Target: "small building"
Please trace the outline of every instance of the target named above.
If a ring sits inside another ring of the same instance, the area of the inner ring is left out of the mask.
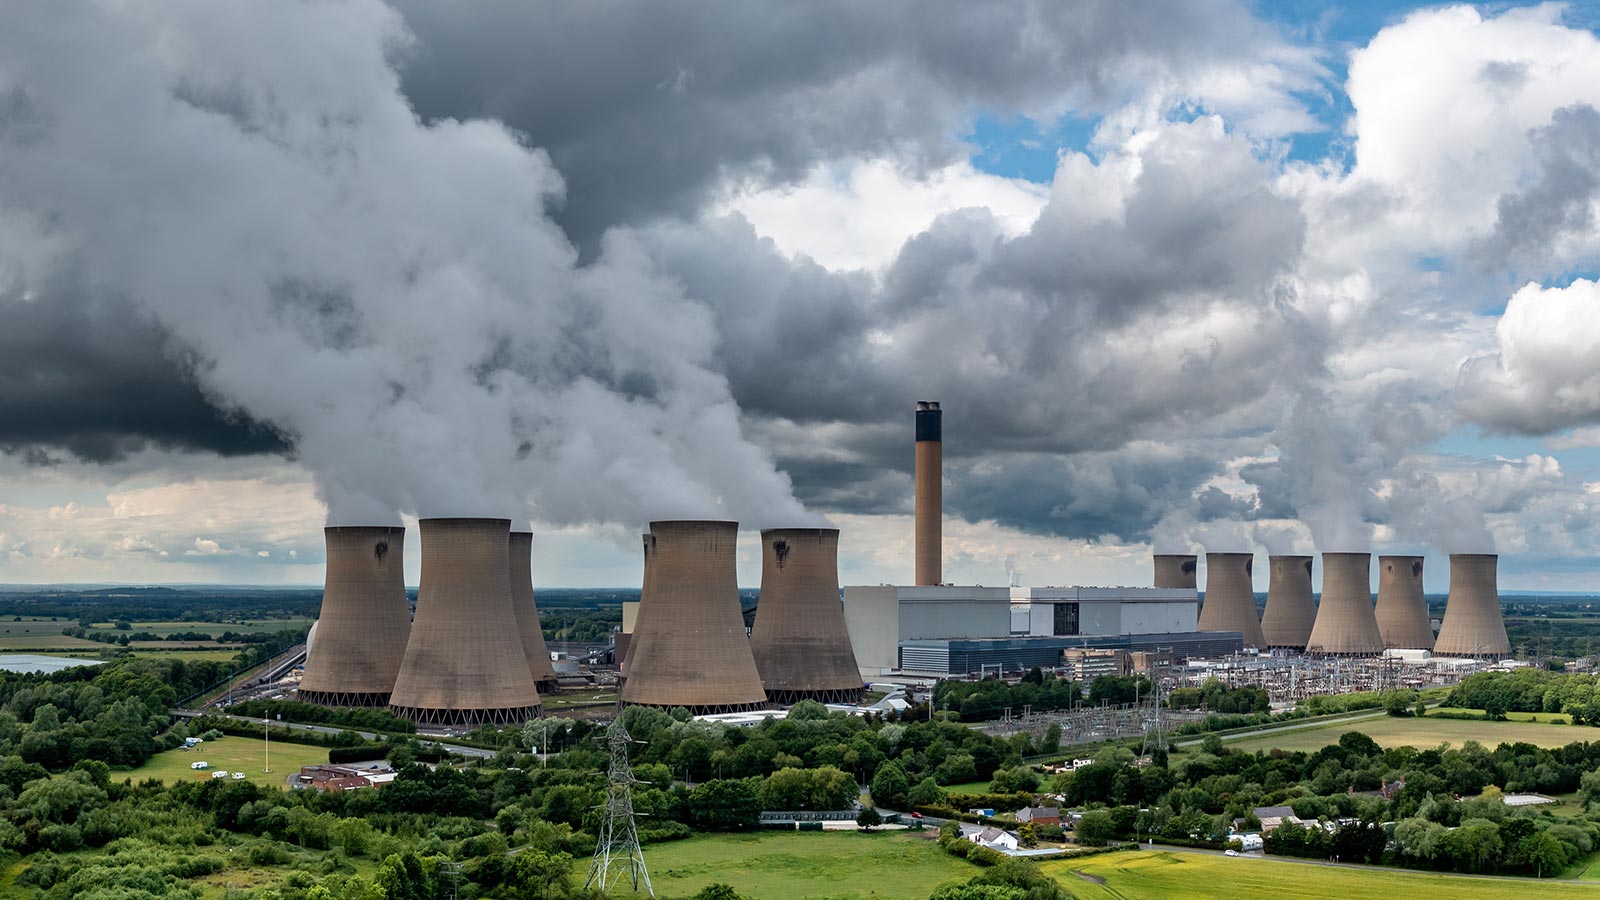
[[[1296,816],[1292,807],[1288,806],[1268,806],[1255,808],[1252,812],[1261,824],[1261,834],[1269,834],[1284,824],[1305,825],[1304,821]]]
[[[1032,823],[1036,825],[1044,825],[1059,826],[1061,822],[1061,812],[1058,807],[1026,807],[1017,811],[1016,818],[1019,823]]]
[[[298,786],[323,790],[338,791],[379,787],[393,780],[396,773],[386,766],[360,766],[330,765],[303,766],[295,780]]]
[[[1019,847],[1018,837],[995,826],[990,826],[981,831],[972,833],[969,839],[974,843],[984,847],[1002,852],[1016,851]]]

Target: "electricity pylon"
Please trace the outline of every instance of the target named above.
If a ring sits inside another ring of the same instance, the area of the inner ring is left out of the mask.
[[[628,747],[633,742],[619,714],[608,729],[605,739],[611,755],[607,793],[596,849],[584,887],[586,891],[592,886],[609,895],[613,883],[627,877],[635,893],[639,893],[641,882],[647,896],[655,897],[643,858],[636,827],[632,796],[632,786],[640,783],[633,774],[628,759]]]

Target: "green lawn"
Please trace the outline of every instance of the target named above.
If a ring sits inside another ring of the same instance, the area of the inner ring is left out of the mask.
[[[314,620],[307,618],[247,620],[239,622],[131,622],[131,632],[146,632],[165,635],[175,632],[205,632],[215,637],[228,630],[237,633],[259,633],[308,629]],[[111,622],[96,623],[93,630],[109,630],[114,626]],[[5,624],[0,621],[0,628]]]
[[[244,770],[250,780],[265,785],[285,786],[287,776],[306,765],[328,763],[328,748],[274,741],[270,747],[271,774],[265,773],[263,740],[226,735],[218,740],[206,742],[191,750],[174,749],[157,754],[143,766],[125,773],[113,773],[113,778],[130,778],[135,781],[153,777],[171,783],[181,781],[210,779],[212,772],[222,770],[231,773]],[[195,771],[190,768],[192,763],[203,760],[211,764],[209,770]]]
[[[770,831],[739,835],[702,836],[644,847],[644,859],[658,897],[689,897],[714,881],[729,884],[741,895],[766,900],[801,900],[805,898],[924,900],[943,882],[969,879],[980,871],[972,865],[944,854],[935,841],[908,832],[794,832]],[[583,859],[576,864],[577,882],[581,884],[589,862]],[[624,887],[611,895],[618,898],[635,896]]]
[[[55,633],[8,634],[0,633],[0,652],[36,652],[46,650],[90,651],[106,648],[110,645],[60,634],[58,627]]]
[[[945,790],[951,794],[984,794],[989,793],[990,780],[983,780],[944,786]]]
[[[1476,740],[1491,748],[1501,743],[1522,741],[1546,748],[1559,747],[1577,741],[1600,740],[1600,730],[1585,727],[1510,721],[1499,722],[1407,717],[1401,718],[1384,716],[1357,722],[1334,723],[1330,725],[1256,736],[1246,734],[1227,742],[1230,747],[1248,751],[1279,749],[1290,751],[1312,751],[1337,742],[1340,735],[1348,731],[1362,731],[1383,747],[1410,745],[1421,748],[1433,747],[1446,742],[1458,747],[1470,740]]]
[[[1476,878],[1388,869],[1320,866],[1267,859],[1156,851],[1132,851],[1092,857],[1081,861],[1067,860],[1043,863],[1043,868],[1062,882],[1080,900],[1251,900],[1403,897],[1407,900],[1485,900],[1533,895],[1545,900],[1598,897],[1594,885],[1522,879]]]
[[[1551,724],[1571,724],[1569,715],[1561,713],[1533,712],[1518,712],[1514,711],[1506,713],[1506,720],[1516,722],[1535,722]],[[1430,711],[1429,715],[1441,714],[1458,715],[1483,715],[1484,710],[1452,707],[1439,707]]]

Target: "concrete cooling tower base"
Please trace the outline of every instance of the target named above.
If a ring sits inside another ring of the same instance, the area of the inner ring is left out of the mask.
[[[1432,650],[1434,642],[1423,589],[1424,558],[1419,556],[1379,556],[1379,589],[1375,615],[1385,648]]]
[[[1269,588],[1266,606],[1260,623],[1268,648],[1304,650],[1309,640],[1314,624],[1316,612],[1312,588],[1312,573],[1313,559],[1309,556],[1275,555],[1269,557]]]
[[[1450,586],[1445,615],[1434,647],[1434,655],[1489,658],[1509,656],[1511,651],[1497,592],[1497,556],[1492,554],[1451,554],[1450,559]]]
[[[327,554],[325,586],[315,645],[310,645],[297,700],[332,707],[386,707],[403,660],[410,629],[410,620],[403,578],[404,528],[383,526],[334,526],[324,529]]]
[[[763,561],[760,602],[749,642],[769,700],[786,705],[808,699],[824,702],[854,703],[860,700],[864,687],[844,619],[837,576],[838,529],[800,528],[762,531]]]
[[[421,519],[422,567],[417,610],[404,660],[391,697],[391,711],[426,728],[471,728],[483,725],[516,725],[540,716],[542,711],[513,608],[508,519]]]
[[[1371,553],[1325,552],[1323,556],[1323,590],[1314,625],[1306,648],[1308,653],[1344,656],[1370,656],[1382,654],[1384,647],[1374,610],[1370,575]]]
[[[1219,553],[1208,552],[1206,556],[1207,572],[1206,589],[1198,620],[1198,631],[1235,631],[1241,633],[1245,646],[1263,649],[1266,644],[1256,609],[1252,578],[1253,566],[1253,555],[1249,553]]]

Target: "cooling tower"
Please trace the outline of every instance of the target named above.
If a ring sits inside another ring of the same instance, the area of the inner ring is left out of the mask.
[[[1384,648],[1374,613],[1370,575],[1371,553],[1325,552],[1323,556],[1323,588],[1315,622],[1306,650],[1310,653],[1337,655],[1379,655]]]
[[[918,401],[916,406],[915,431],[915,584],[921,586],[942,584],[942,413],[938,402]]]
[[[1432,650],[1434,642],[1423,591],[1423,556],[1379,556],[1379,585],[1375,616],[1385,648]]]
[[[1266,606],[1261,619],[1261,628],[1268,648],[1304,650],[1310,638],[1316,616],[1316,607],[1313,599],[1312,580],[1313,557],[1309,556],[1273,555],[1269,557],[1269,588]]]
[[[1252,579],[1253,567],[1253,553],[1206,553],[1207,575],[1204,602],[1199,614],[1198,631],[1235,631],[1242,633],[1244,645],[1263,649],[1266,645],[1256,610]]]
[[[314,647],[309,647],[298,699],[330,706],[386,707],[405,654],[411,624],[403,578],[404,527],[335,526],[325,528],[326,564],[325,587]]]
[[[1450,585],[1445,614],[1434,648],[1435,655],[1484,657],[1489,656],[1510,656],[1511,649],[1504,623],[1497,590],[1497,556],[1492,554],[1451,554],[1450,559]]]
[[[556,677],[542,632],[531,577],[531,556],[533,537],[532,532],[511,532],[509,536],[510,584],[514,614],[532,678],[540,692],[548,692],[556,687]]]
[[[484,724],[513,725],[541,715],[540,702],[517,627],[510,581],[509,520],[480,518],[433,518],[420,521],[422,562],[419,598],[405,657],[391,697],[390,710],[425,727],[473,728]]]
[[[1190,554],[1154,554],[1154,587],[1170,589],[1195,589],[1197,585],[1197,556]]]
[[[628,674],[621,691],[622,704],[666,708],[685,707],[695,714],[746,711],[766,708],[767,700],[745,630],[738,594],[735,558],[737,523],[709,521],[663,521],[650,523],[654,543],[649,564],[647,598],[642,601],[636,632],[632,638]]]
[[[651,577],[655,546],[654,535],[645,532],[642,536],[643,562],[643,572],[641,586],[640,601],[632,631],[628,633],[624,655],[619,662],[621,674],[625,677],[629,671],[637,636],[646,616],[647,601],[651,592]]]
[[[803,699],[853,703],[859,701],[864,687],[846,628],[837,575],[838,529],[797,528],[762,531],[763,559],[760,601],[749,641],[769,701],[790,705]]]

